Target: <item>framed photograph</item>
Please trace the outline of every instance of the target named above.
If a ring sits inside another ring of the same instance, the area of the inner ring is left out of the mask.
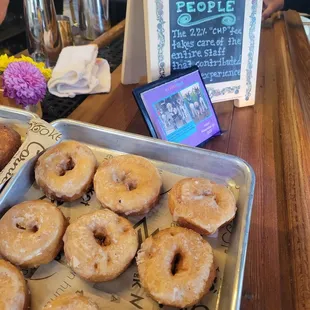
[[[136,100],[152,136],[167,141],[184,144],[195,147],[203,144],[208,140],[213,137],[221,134],[220,126],[212,104],[198,68],[193,66],[192,68],[181,70],[167,77],[138,88],[134,89],[133,93]]]

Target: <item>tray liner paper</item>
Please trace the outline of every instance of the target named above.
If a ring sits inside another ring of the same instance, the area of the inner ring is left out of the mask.
[[[0,118],[0,123],[9,125],[21,135],[23,142],[21,146],[17,152],[6,166],[0,173],[0,186],[10,179],[14,175],[17,173],[24,163],[42,151],[51,146],[61,139],[61,134],[54,128],[46,122],[40,119],[34,119],[30,120],[28,126],[25,126],[25,124],[17,120],[9,120]]]
[[[108,282],[98,283],[89,283],[79,278],[66,264],[63,253],[60,253],[56,259],[49,264],[40,266],[38,269],[24,270],[24,274],[28,281],[32,298],[32,310],[40,310],[44,305],[58,296],[64,293],[83,291],[85,295],[92,295],[95,300],[102,309],[177,309],[170,307],[159,305],[149,297],[142,287],[140,282],[135,259],[127,270],[116,279]],[[155,233],[159,230],[176,225],[170,214],[167,203],[168,199],[167,194],[171,188],[176,182],[185,177],[183,176],[160,170],[163,182],[162,194],[159,203],[150,213],[145,216],[130,217],[128,218],[134,226],[138,234],[140,244],[147,237]],[[217,275],[209,294],[204,297],[197,305],[186,309],[216,309],[219,293],[221,287],[228,246],[232,229],[232,224],[229,224],[224,227],[216,234],[210,237],[206,238],[214,250]],[[96,198],[94,191],[90,190],[83,198],[75,202],[67,203],[52,202],[59,207],[64,214],[71,222],[75,220],[80,216],[101,208],[100,204]],[[25,196],[25,200],[38,199],[47,199],[34,183],[33,185]],[[94,151],[99,163],[112,157],[118,153],[111,151],[98,152]],[[235,195],[238,194],[232,189]]]

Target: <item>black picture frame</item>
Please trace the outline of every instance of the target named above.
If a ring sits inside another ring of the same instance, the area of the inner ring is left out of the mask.
[[[203,147],[207,142],[216,137],[222,134],[222,131],[215,111],[211,100],[198,67],[194,66],[189,68],[180,70],[173,71],[171,75],[168,76],[142,86],[135,88],[132,92],[137,104],[140,111],[151,136],[155,138],[161,139],[157,134],[153,123],[142,98],[142,94],[164,84],[168,83],[192,73],[198,72],[204,89],[210,103],[211,108],[214,114],[219,130],[219,132],[214,135],[206,140],[201,142],[201,143],[195,147]]]

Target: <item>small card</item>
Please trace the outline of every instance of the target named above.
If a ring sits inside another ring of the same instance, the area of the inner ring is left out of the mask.
[[[195,147],[201,145],[212,137],[222,134],[213,106],[198,68],[193,66],[192,68],[180,71],[169,76],[135,89],[133,91],[134,96],[142,113],[148,127],[152,136],[164,140],[172,142],[179,143]]]

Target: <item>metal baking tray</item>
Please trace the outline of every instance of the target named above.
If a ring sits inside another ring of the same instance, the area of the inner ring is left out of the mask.
[[[243,279],[247,248],[255,181],[255,176],[252,168],[244,161],[238,157],[197,148],[193,148],[177,144],[164,142],[160,140],[79,122],[68,120],[58,120],[51,124],[62,133],[64,139],[73,139],[87,144],[97,151],[110,149],[116,152],[136,154],[154,160],[159,168],[178,174],[186,176],[200,176],[209,178],[219,183],[233,185],[238,188],[237,215],[234,221],[230,242],[227,252],[227,256],[222,284],[217,303],[216,309],[239,309],[241,300]],[[1,214],[10,207],[22,201],[23,197],[34,182],[34,164],[37,158],[32,158],[9,183],[0,196],[0,208]]]
[[[38,115],[35,114],[21,109],[13,108],[4,106],[0,106],[0,123],[11,125],[17,130],[21,136],[23,142],[24,141],[26,136],[28,125],[28,124],[31,119],[38,118]]]
[[[21,109],[13,108],[5,106],[0,106],[0,123],[9,125],[18,132],[21,136],[22,142],[25,140],[28,128],[28,124],[31,119],[38,118],[38,115],[35,114]],[[6,184],[2,184],[1,186],[0,184],[0,191],[2,190],[5,185]]]
[[[28,123],[28,121],[34,118],[39,118],[37,117],[39,116],[34,113],[30,112],[20,109],[3,106],[0,106],[0,117],[8,120],[8,121],[13,119],[24,123]]]

